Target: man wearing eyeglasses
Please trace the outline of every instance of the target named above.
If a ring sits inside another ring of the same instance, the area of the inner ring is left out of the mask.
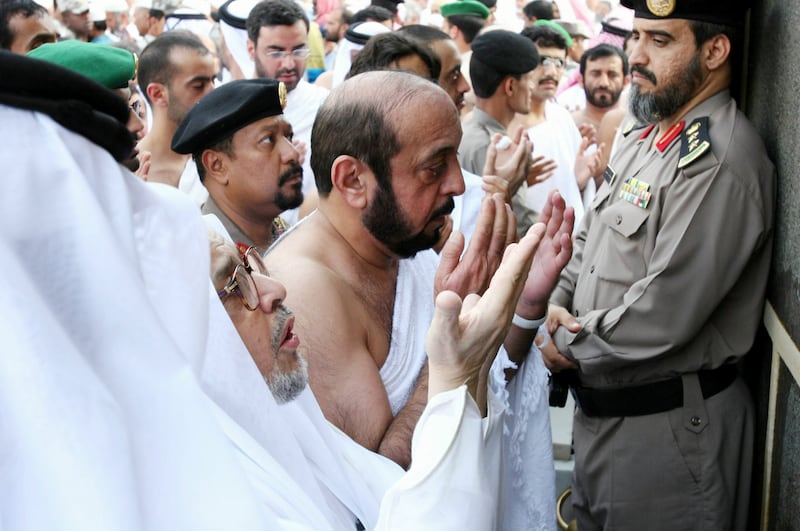
[[[294,129],[295,143],[304,155],[302,162],[306,177],[303,181],[303,191],[306,195],[314,188],[313,175],[310,166],[310,141],[311,131],[318,108],[329,94],[326,89],[312,85],[305,78],[307,60],[310,53],[308,42],[309,21],[302,9],[294,0],[265,0],[255,5],[248,16],[246,23],[248,37],[247,48],[254,63],[256,76],[262,78],[273,78],[284,83],[288,92],[285,116]],[[297,211],[286,212],[282,217],[291,223],[297,220]]]
[[[532,87],[528,113],[519,113],[513,122],[523,126],[532,140],[537,154],[546,157],[555,167],[551,178],[543,183],[535,183],[527,189],[528,206],[536,211],[540,210],[551,190],[556,187],[568,203],[576,212],[576,232],[584,211],[584,207],[594,195],[595,183],[592,178],[599,170],[599,159],[594,147],[590,148],[591,138],[582,139],[581,134],[568,111],[553,101],[563,73],[567,58],[567,41],[563,34],[551,26],[540,23],[522,30],[522,35],[534,43],[539,53],[540,61],[532,73]]]

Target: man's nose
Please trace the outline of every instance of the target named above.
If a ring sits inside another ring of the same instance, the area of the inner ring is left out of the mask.
[[[257,273],[252,273],[252,277],[256,285],[259,301],[259,305],[262,311],[266,313],[271,313],[277,310],[286,297],[286,290],[282,283],[268,276]]]

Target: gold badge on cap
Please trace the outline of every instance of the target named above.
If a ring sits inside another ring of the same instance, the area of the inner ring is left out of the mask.
[[[646,4],[649,11],[654,15],[660,17],[666,17],[674,12],[676,5],[676,0],[646,0]]]
[[[285,85],[283,82],[279,82],[278,87],[278,94],[281,107],[285,109],[287,102],[287,90]]]

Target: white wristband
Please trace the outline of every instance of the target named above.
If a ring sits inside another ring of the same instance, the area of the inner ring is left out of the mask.
[[[533,330],[537,329],[546,321],[547,317],[546,312],[541,318],[533,320],[523,318],[515,313],[512,320],[512,324],[520,328],[528,330]]]

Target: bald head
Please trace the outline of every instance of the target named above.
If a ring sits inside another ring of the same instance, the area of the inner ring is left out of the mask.
[[[374,71],[364,73],[347,80],[332,91],[319,111],[314,123],[311,139],[312,151],[311,162],[320,196],[325,198],[330,192],[332,187],[330,171],[334,161],[339,155],[349,155],[362,161],[370,167],[381,185],[388,185],[390,180],[390,160],[403,148],[404,135],[413,134],[410,124],[419,113],[430,112],[431,108],[452,110],[453,115],[457,117],[458,111],[447,93],[430,81],[416,75],[395,71]]]

